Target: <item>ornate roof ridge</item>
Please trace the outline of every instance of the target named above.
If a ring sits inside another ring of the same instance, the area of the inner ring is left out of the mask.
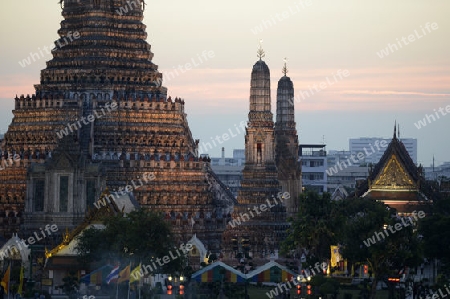
[[[99,203],[100,208],[92,209],[89,208],[82,223],[69,232],[68,228],[66,228],[66,231],[63,236],[63,241],[57,246],[50,250],[45,249],[46,258],[49,258],[57,253],[70,244],[71,241],[90,225],[96,222],[101,220],[104,215],[114,215],[121,212],[116,204],[114,200],[107,200],[110,194],[110,193],[107,187],[102,193],[98,202],[105,200],[109,204],[103,205]]]
[[[393,153],[397,155],[401,163],[405,168],[408,173],[414,180],[416,182],[420,180],[419,172],[417,167],[414,163],[407,150],[403,143],[398,139],[396,135],[394,135],[393,139],[392,139],[379,162],[375,166],[369,177],[370,180],[374,180],[380,172],[385,166]]]

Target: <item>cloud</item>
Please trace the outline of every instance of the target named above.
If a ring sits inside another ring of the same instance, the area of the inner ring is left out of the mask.
[[[338,93],[342,94],[363,95],[412,95],[425,96],[429,96],[434,97],[432,96],[440,97],[445,96],[450,97],[450,93],[430,93],[420,92],[398,91],[393,91],[389,90],[381,91],[372,90],[374,91],[366,90],[345,90]]]
[[[450,94],[447,85],[450,77],[447,66],[426,66],[400,67],[389,68],[384,67],[349,69],[350,76],[338,81],[334,84],[295,103],[296,111],[356,111],[360,112],[369,111],[423,111],[438,107],[443,104],[449,102]],[[201,68],[189,70],[169,80],[163,81],[163,85],[167,87],[169,95],[183,98],[186,103],[186,113],[195,115],[204,114],[232,114],[236,112],[248,113],[250,88],[251,64],[246,68],[237,68],[223,69]],[[328,78],[332,80],[338,69],[319,69],[301,70],[293,68],[288,73],[294,83],[295,95],[299,95],[300,91],[307,91],[315,84],[319,84]],[[31,94],[33,90],[33,84],[37,83],[38,75],[14,76],[1,76],[0,97],[12,99],[16,94]],[[283,75],[272,69],[271,80],[272,112],[275,114],[277,81]]]

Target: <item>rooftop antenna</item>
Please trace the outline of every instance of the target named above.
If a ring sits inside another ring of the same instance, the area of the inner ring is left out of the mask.
[[[433,165],[432,163],[433,169],[433,175],[435,171],[435,162],[434,153],[433,156]]]

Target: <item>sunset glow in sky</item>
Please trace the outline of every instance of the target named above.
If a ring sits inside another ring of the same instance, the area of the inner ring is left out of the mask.
[[[348,139],[360,137],[392,137],[395,120],[400,124],[401,137],[418,139],[418,162],[429,166],[434,154],[437,165],[450,159],[450,112],[418,130],[414,123],[450,104],[450,18],[450,0],[402,0],[390,1],[343,0],[215,1],[148,0],[143,22],[147,25],[148,41],[154,54],[153,61],[164,74],[173,74],[164,83],[172,97],[178,96],[185,100],[189,123],[194,138],[204,141],[224,133],[247,118],[249,106],[250,74],[256,59],[256,51],[261,38],[266,55],[264,59],[271,70],[272,111],[275,115],[276,91],[277,82],[282,75],[283,59],[287,56],[288,74],[294,83],[295,95],[299,100],[295,102],[296,120],[300,143],[320,143],[324,140],[328,149],[348,150]],[[48,54],[24,67],[19,64],[33,53],[37,53],[57,39],[57,33],[61,19],[61,10],[56,1],[23,0],[2,2],[0,37],[1,66],[0,71],[0,132],[5,131],[11,121],[15,95],[34,93],[33,84],[39,83],[40,71],[52,56]],[[226,156],[231,156],[233,148],[244,148],[244,134],[222,144],[226,149]],[[335,80],[336,73],[348,70],[349,76]],[[220,156],[220,146],[208,152],[213,156]],[[300,91],[307,91],[311,94],[302,98]],[[212,53],[206,60],[201,53]],[[191,64],[191,70],[186,70],[186,63]]]

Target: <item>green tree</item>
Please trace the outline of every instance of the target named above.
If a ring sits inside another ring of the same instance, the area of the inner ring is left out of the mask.
[[[63,283],[64,284],[58,287],[71,299],[75,299],[77,296],[77,294],[79,286],[79,282],[76,276],[76,272],[69,272],[68,276],[67,276],[62,279]]]
[[[389,276],[398,273],[398,271],[406,266],[412,267],[417,265],[421,260],[421,250],[420,241],[416,231],[410,221],[396,217],[396,211],[391,209],[383,203],[363,198],[354,198],[340,201],[336,208],[337,209],[335,215],[339,215],[334,228],[336,234],[341,244],[341,253],[343,257],[354,264],[359,262],[363,262],[369,264],[369,270],[373,275],[370,298],[375,298],[377,282]],[[369,242],[369,237],[373,242]]]
[[[420,221],[419,233],[422,235],[424,243],[424,255],[430,259],[439,259],[442,263],[443,267],[440,269],[445,282],[450,278],[450,258],[448,254],[448,250],[450,247],[450,197],[449,197],[433,201],[433,214],[427,216]]]
[[[322,296],[323,297],[328,298],[328,294],[332,296],[332,298],[337,298],[338,292],[339,294],[339,289],[340,285],[339,281],[334,278],[327,278],[319,287],[319,291]]]
[[[282,245],[283,252],[287,253],[291,250],[295,250],[304,249],[308,250],[313,258],[310,262],[313,264],[318,261],[321,262],[330,258],[330,246],[336,243],[335,234],[333,228],[334,217],[332,216],[334,204],[331,200],[330,193],[325,193],[320,196],[317,192],[309,191],[299,196],[298,206],[299,208],[297,217],[293,220],[286,239]]]
[[[186,261],[186,257],[180,249],[175,247],[174,236],[168,223],[164,221],[161,215],[148,210],[141,209],[125,215],[118,215],[114,217],[105,218],[103,222],[106,227],[105,229],[98,229],[92,228],[84,231],[79,238],[77,248],[81,262],[85,264],[96,261],[101,263],[118,261],[124,264],[128,264],[131,260],[135,264],[142,263],[142,265],[156,265],[158,269],[153,269],[153,273],[155,272],[172,274],[181,273]],[[166,263],[161,260],[168,255],[170,262]]]

